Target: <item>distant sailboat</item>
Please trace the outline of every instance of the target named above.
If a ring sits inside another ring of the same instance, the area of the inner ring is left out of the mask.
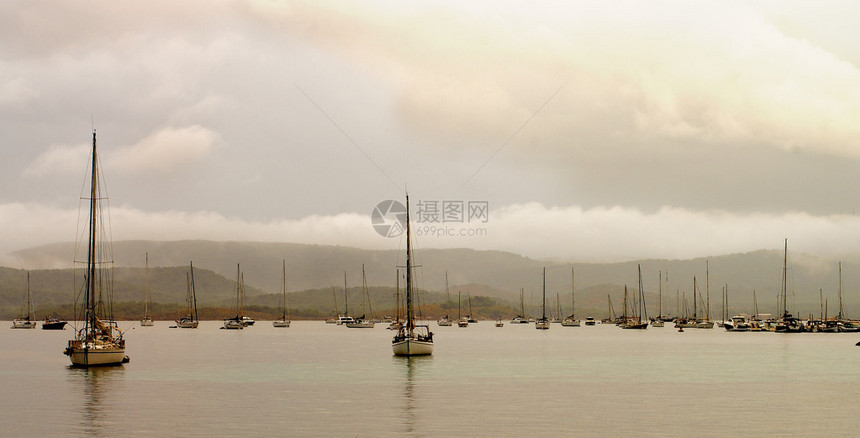
[[[562,326],[569,327],[580,327],[580,321],[575,318],[575,300],[574,273],[574,269],[572,266],[571,271],[571,286],[572,308],[572,313],[562,321]],[[592,319],[592,326],[593,324],[593,317]]]
[[[243,277],[241,273],[240,265],[237,264],[236,296],[236,315],[230,318],[224,319],[223,328],[233,330],[244,329],[245,326],[244,321],[244,317],[243,282]]]
[[[440,318],[437,322],[438,326],[452,326],[452,322],[447,314]],[[448,279],[447,271],[445,272],[446,292],[446,307],[450,302],[450,297]]]
[[[186,275],[187,281],[187,292],[186,297],[187,311],[187,315],[180,318],[177,322],[177,327],[182,328],[197,328],[199,324],[199,321],[197,309],[196,292],[194,280],[193,262],[190,262],[189,267],[190,272]]]
[[[464,316],[461,316],[461,293],[462,292],[458,291],[458,327],[468,327],[469,323],[468,318]]]
[[[148,253],[145,253],[145,298],[144,302],[145,306],[145,310],[144,315],[140,322],[140,326],[153,326],[154,324],[152,319],[148,313],[148,300],[149,302],[148,293],[148,279],[149,275],[148,262]]]
[[[620,325],[622,329],[647,329],[648,325],[647,319],[647,310],[645,302],[641,270],[641,266],[638,266],[639,295],[638,304],[638,314],[634,316],[625,318],[624,323]],[[626,304],[625,306],[625,313],[626,311]]]
[[[521,287],[520,295],[521,307],[521,314],[517,315],[511,320],[511,324],[527,324],[530,322],[526,316],[524,309],[524,291]]]
[[[372,311],[365,273],[365,265],[362,263],[362,315],[358,318],[346,323],[347,328],[374,328],[375,324],[373,320]],[[366,317],[368,313],[372,314],[370,318]],[[365,306],[369,312],[365,314]]]
[[[549,321],[546,316],[546,281],[545,268],[543,268],[543,272],[542,303],[542,314],[541,318],[535,321],[535,328],[541,330],[547,330],[551,327]]]
[[[803,331],[801,322],[790,313],[788,312],[787,301],[787,237],[785,240],[784,259],[783,268],[781,297],[782,305],[782,315],[776,325],[775,330],[776,332],[787,333],[798,333]]]
[[[20,315],[12,321],[13,324],[11,328],[16,329],[35,329],[37,325],[32,307],[32,303],[29,284],[30,284],[30,275],[28,271],[27,275],[26,286],[26,311],[24,315]]]
[[[282,261],[283,266],[282,273],[282,296],[283,294],[282,300],[283,304],[282,311],[282,316],[279,320],[273,321],[273,326],[280,328],[288,328],[291,322],[288,314],[288,310],[286,288],[286,281],[285,260]]]
[[[82,367],[116,365],[129,361],[125,351],[125,342],[121,331],[110,314],[105,314],[105,309],[111,309],[110,301],[113,295],[110,290],[104,290],[110,286],[112,258],[109,242],[103,241],[104,236],[111,236],[102,220],[106,217],[101,201],[105,199],[102,193],[98,176],[99,166],[96,143],[96,134],[93,130],[91,169],[90,171],[91,181],[88,200],[88,238],[85,280],[83,287],[82,312],[80,320],[84,323],[82,328],[76,331],[75,338],[69,341],[64,353],[69,357],[72,365]],[[104,306],[100,299],[107,296],[109,306]]]
[[[392,341],[393,355],[401,356],[432,355],[434,343],[433,338],[433,333],[429,331],[429,325],[416,325],[413,306],[412,263],[411,229],[409,213],[409,199],[407,193],[406,198],[406,232],[407,248],[406,281],[406,320],[405,324],[394,337]]]

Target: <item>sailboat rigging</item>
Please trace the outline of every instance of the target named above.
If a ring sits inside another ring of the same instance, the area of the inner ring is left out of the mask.
[[[84,367],[95,366],[118,365],[129,360],[125,353],[125,343],[122,332],[110,314],[105,311],[102,300],[106,295],[108,300],[108,309],[111,309],[112,292],[107,289],[112,284],[112,257],[109,243],[103,238],[110,235],[105,228],[102,200],[107,199],[102,197],[99,176],[99,164],[97,150],[96,134],[93,130],[89,197],[81,199],[88,199],[88,237],[86,267],[83,287],[82,313],[83,327],[76,331],[74,339],[68,341],[64,354],[69,356],[72,365]]]
[[[19,316],[13,320],[13,324],[11,328],[16,329],[35,329],[37,325],[32,307],[32,303],[30,291],[30,275],[28,271],[27,275],[26,286],[26,312],[23,316]]]
[[[572,266],[571,271],[571,289],[572,309],[572,313],[562,321],[562,326],[569,327],[580,327],[580,321],[575,318],[575,296],[574,269]],[[593,317],[591,320],[593,326]],[[559,308],[559,314],[561,313]]]
[[[401,356],[432,355],[434,343],[433,338],[433,333],[429,331],[429,326],[416,324],[415,319],[413,305],[412,255],[411,236],[411,228],[409,212],[409,198],[407,193],[406,198],[406,238],[407,242],[406,273],[406,321],[392,340],[393,355]]]
[[[452,326],[452,322],[449,317],[447,313],[441,318],[437,322],[438,326]],[[447,270],[445,273],[446,295],[446,304],[446,309],[450,303],[450,296]]]
[[[541,330],[547,330],[551,327],[549,321],[546,316],[546,275],[545,268],[543,268],[542,305],[542,314],[541,318],[535,321],[535,328]]]
[[[279,320],[273,321],[273,326],[281,328],[288,328],[291,322],[288,313],[289,312],[287,303],[286,284],[286,279],[285,260],[282,260],[282,266],[283,264],[282,273],[282,299],[283,305],[282,312],[282,316]]]
[[[148,313],[148,300],[149,302],[148,293],[148,280],[149,276],[148,261],[148,253],[145,253],[145,283],[144,287],[145,293],[145,297],[144,301],[145,307],[144,315],[140,322],[140,326],[152,326],[154,325],[153,321],[151,317]]]
[[[187,275],[187,295],[186,299],[187,303],[187,315],[180,318],[177,322],[177,327],[182,328],[197,328],[199,324],[199,321],[197,309],[196,292],[194,280],[193,266],[193,262],[190,262],[190,271]]]

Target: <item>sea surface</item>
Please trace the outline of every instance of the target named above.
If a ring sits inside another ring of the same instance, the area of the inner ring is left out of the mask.
[[[413,359],[392,357],[390,332],[383,323],[372,329],[355,329],[309,321],[293,322],[291,328],[274,328],[267,320],[241,331],[219,330],[220,322],[203,321],[198,329],[171,329],[167,321],[156,321],[155,327],[140,327],[137,322],[123,322],[131,362],[122,366],[89,370],[72,368],[62,352],[73,333],[70,327],[63,331],[24,330],[0,329],[0,435],[9,437],[298,436],[537,436],[542,435],[636,437],[815,436],[857,436],[860,432],[860,347],[855,346],[860,334],[729,333],[724,330],[650,328],[645,331],[622,330],[612,325],[570,328],[554,324],[549,331],[536,331],[533,324],[496,326],[489,320],[465,328],[432,326],[436,343],[433,356]]]

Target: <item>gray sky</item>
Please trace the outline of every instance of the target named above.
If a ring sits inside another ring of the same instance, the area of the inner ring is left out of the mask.
[[[113,239],[195,239],[284,241],[378,248],[398,247],[398,241],[377,236],[370,224],[371,209],[382,199],[401,199],[407,185],[414,201],[486,201],[491,209],[486,223],[436,223],[457,236],[419,238],[420,246],[508,250],[529,256],[582,260],[619,260],[643,257],[685,258],[780,247],[785,236],[794,250],[836,257],[860,249],[860,220],[854,215],[860,184],[860,38],[857,2],[703,2],[695,1],[615,2],[395,1],[186,1],[117,2],[7,1],[0,5],[0,254],[44,243],[73,240],[92,126],[96,127],[110,196]],[[480,227],[483,236],[458,235]]]

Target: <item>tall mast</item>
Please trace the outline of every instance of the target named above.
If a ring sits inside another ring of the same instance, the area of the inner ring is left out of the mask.
[[[546,285],[545,274],[545,268],[543,268],[543,284],[542,288],[543,292],[542,307],[542,319],[544,320],[546,319],[546,315],[545,308],[546,300],[545,296],[546,290],[545,283]]]
[[[398,267],[396,270],[396,294],[395,292],[396,298],[396,322],[399,323],[400,321],[400,302],[401,304],[400,295],[399,283],[400,277],[400,272]]]
[[[659,317],[661,320],[663,316],[662,313],[662,271],[659,271],[658,276],[658,289],[659,299],[658,303],[659,309]]]
[[[87,333],[95,327],[95,264],[96,243],[97,231],[96,227],[97,215],[97,189],[98,185],[97,166],[97,152],[96,131],[93,130],[90,195],[89,218],[89,227],[88,232],[89,236],[87,264],[87,277],[85,295],[85,300],[87,303],[86,317]]]
[[[706,310],[706,321],[710,321],[710,305],[709,282],[709,261],[706,261],[706,295],[707,299]]]
[[[692,291],[693,299],[693,306],[694,314],[693,316],[694,320],[698,320],[697,307],[697,289],[696,278],[694,275],[693,280],[693,293]]]
[[[843,318],[843,312],[842,289],[842,265],[840,260],[839,265],[839,279],[838,298],[839,302],[838,307],[839,310],[837,319],[841,321]]]
[[[145,255],[145,309],[144,317],[145,319],[148,315],[148,279],[149,275],[148,268],[148,252],[146,252]]]
[[[406,220],[407,242],[406,287],[406,297],[407,323],[406,325],[408,334],[411,335],[414,328],[413,301],[412,278],[411,230],[409,208],[409,197],[407,192],[406,197]]]
[[[344,288],[343,286],[345,301],[345,315],[349,316],[348,307],[348,297],[347,286],[346,271],[344,271]]]
[[[572,301],[572,313],[571,318],[575,320],[575,296],[574,275],[574,269],[572,266],[571,271],[571,276],[572,282],[571,280]]]
[[[785,239],[784,260],[783,268],[782,289],[782,296],[783,318],[787,316],[787,281],[787,238]]]
[[[194,280],[193,266],[193,262],[190,262],[191,280],[191,292],[193,304],[193,317],[194,321],[199,321],[198,315],[196,295]]]
[[[286,320],[288,305],[287,306],[286,284],[286,275],[285,264],[285,260],[286,259],[282,260],[283,293],[284,305],[283,316],[285,320]]]
[[[447,270],[445,271],[446,291],[446,307],[450,302],[450,298],[449,287]],[[447,315],[446,313],[446,317],[447,319]]]
[[[644,321],[648,319],[647,314],[647,308],[645,300],[643,285],[641,271],[641,265],[637,265],[638,269],[639,277],[639,283],[640,305],[640,321]]]

